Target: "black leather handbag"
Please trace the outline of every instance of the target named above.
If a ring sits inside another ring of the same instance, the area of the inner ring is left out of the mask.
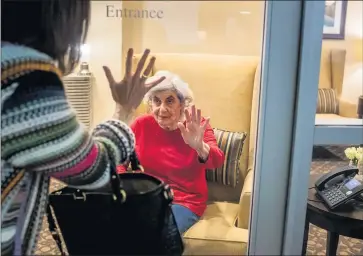
[[[174,216],[171,209],[171,204],[173,197],[170,187],[160,180],[144,173],[135,153],[131,159],[131,166],[133,171],[118,175],[115,167],[111,168],[111,182],[112,188],[108,191],[87,191],[66,187],[50,194],[47,215],[50,230],[62,254],[66,254],[62,246],[64,243],[69,255],[182,255],[184,248],[181,236],[177,228]]]

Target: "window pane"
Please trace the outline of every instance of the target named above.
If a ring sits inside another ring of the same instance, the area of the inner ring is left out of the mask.
[[[261,59],[262,42],[263,38],[264,1],[124,1],[123,9],[163,12],[163,17],[158,19],[122,18],[122,50],[124,59],[129,48],[133,47],[137,55],[136,60],[140,58],[140,54],[146,48],[150,48],[156,59],[154,74],[161,70],[167,70],[176,74],[189,85],[194,94],[194,104],[201,109],[203,117],[209,117],[219,147],[224,151],[226,159],[224,167],[214,170],[207,170],[206,177],[208,184],[208,198],[207,207],[200,220],[183,235],[186,243],[185,253],[202,255],[246,253],[253,181],[253,164],[255,153],[256,125],[251,127],[252,122],[257,122],[259,91],[259,80],[254,79],[260,75],[256,71]],[[149,106],[140,106],[138,114],[144,113]],[[195,191],[190,187],[184,187],[190,193],[200,193],[199,188]],[[238,145],[242,146],[242,155],[238,151]]]
[[[354,230],[363,230],[361,226],[356,226],[349,228],[349,224],[352,219],[348,217],[344,219],[344,232],[338,220],[334,222],[331,218],[323,217],[318,221],[313,209],[321,209],[321,216],[325,216],[329,213],[339,216],[346,214],[353,216],[357,209],[348,207],[359,203],[354,200],[346,204],[347,209],[340,208],[331,209],[322,198],[316,197],[315,181],[324,174],[330,173],[338,168],[347,168],[351,164],[357,164],[353,157],[359,158],[359,153],[363,146],[363,123],[362,119],[363,113],[363,101],[362,97],[363,91],[362,63],[363,59],[362,50],[363,25],[362,14],[363,9],[362,1],[326,1],[325,8],[325,20],[320,69],[320,73],[316,114],[316,121],[314,145],[310,173],[310,183],[307,215],[310,221],[306,253],[310,255],[324,255],[328,252],[327,239],[331,239],[333,247],[338,246],[337,251],[329,254],[340,255],[350,255],[362,253],[363,249],[362,241],[356,238],[363,238],[361,232],[359,237]],[[362,161],[358,164],[359,174],[354,177],[358,180],[363,181],[363,168]],[[323,220],[334,223],[334,230],[328,228],[323,224]],[[335,235],[328,232],[335,231],[340,236],[339,240],[334,241]],[[347,182],[340,179],[335,181],[343,184]],[[343,189],[352,190],[349,186],[342,186]],[[359,110],[358,105],[360,100],[362,102]],[[332,202],[339,202],[334,197]],[[358,153],[354,153],[359,146]],[[347,151],[349,147],[355,148]],[[330,207],[335,207],[334,203]],[[348,160],[352,157],[353,161]]]

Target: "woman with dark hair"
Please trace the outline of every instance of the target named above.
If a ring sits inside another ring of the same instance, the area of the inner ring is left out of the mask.
[[[144,72],[141,72],[150,51],[146,50],[138,65],[135,74],[131,74],[132,49],[129,50],[126,65],[126,74],[122,82],[115,82],[109,69],[104,67],[117,108],[114,116],[118,119],[112,119],[98,125],[90,135],[77,120],[74,112],[68,103],[60,76],[72,71],[79,61],[80,55],[80,46],[84,41],[88,30],[90,7],[90,1],[59,0],[35,1],[2,1],[1,16],[2,27],[1,96],[1,255],[33,255],[47,202],[50,177],[54,177],[67,183],[71,186],[87,189],[99,189],[108,185],[110,179],[109,170],[110,166],[125,163],[134,149],[135,139],[131,130],[125,123],[118,120],[122,117],[127,117],[139,105],[147,91],[162,81],[164,77],[149,84],[145,82],[153,67],[156,58],[151,58]]]

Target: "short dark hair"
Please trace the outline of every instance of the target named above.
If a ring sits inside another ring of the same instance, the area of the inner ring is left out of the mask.
[[[2,41],[31,47],[48,55],[58,62],[58,65],[64,74],[71,72],[78,63],[81,55],[80,47],[84,42],[87,34],[90,17],[90,0],[2,0],[1,13],[1,25]]]

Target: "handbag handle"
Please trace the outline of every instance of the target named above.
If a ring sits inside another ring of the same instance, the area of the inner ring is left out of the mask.
[[[111,186],[113,193],[113,199],[119,201],[120,203],[124,203],[126,200],[127,195],[126,194],[125,190],[123,188],[121,180],[118,174],[117,175],[116,167],[114,163],[110,164],[110,170],[111,182]]]
[[[122,182],[116,170],[116,166],[113,162],[110,166],[111,184],[111,185],[113,192],[113,196],[114,200],[118,200],[120,203],[124,203],[126,201],[127,195],[125,190],[123,189]],[[135,152],[133,152],[130,157],[130,160],[132,171],[139,171],[139,170],[143,172],[144,170]]]
[[[132,171],[139,171],[144,172],[144,170],[135,152],[133,152],[130,157],[130,159],[131,167]]]

